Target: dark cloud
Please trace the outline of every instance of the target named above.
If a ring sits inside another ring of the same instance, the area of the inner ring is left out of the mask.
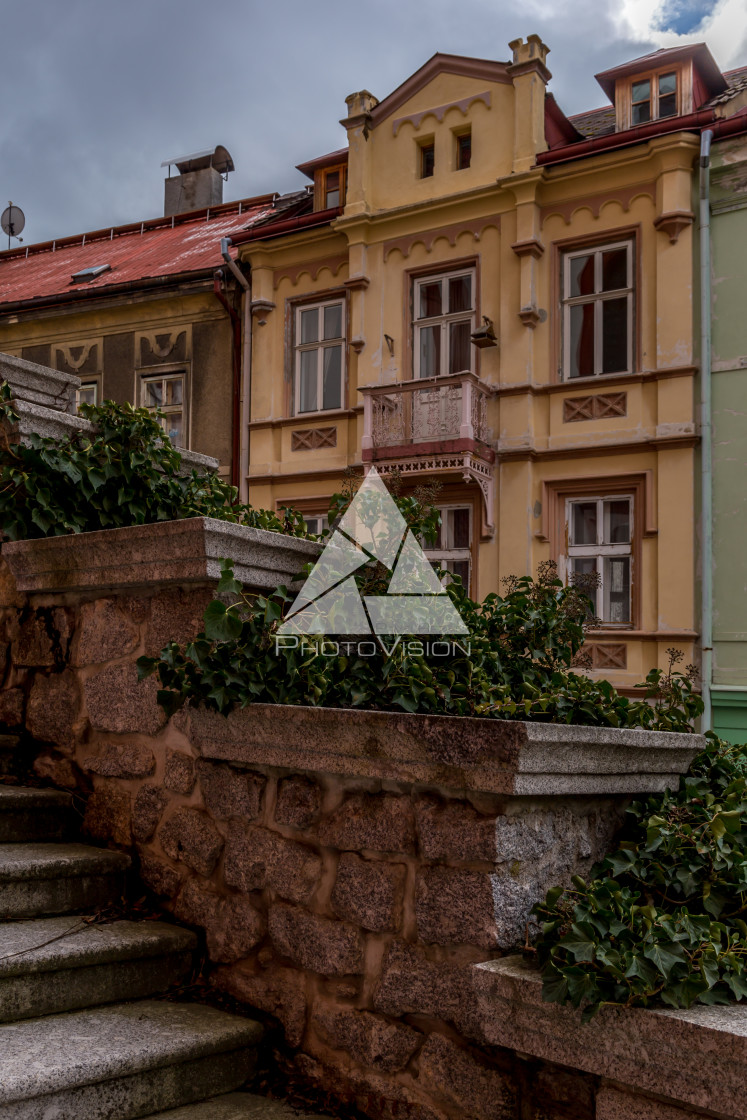
[[[537,31],[551,47],[552,89],[568,113],[594,107],[604,101],[592,73],[653,48],[651,43],[619,40],[610,16],[591,0],[570,0],[561,12],[512,0],[499,5],[485,0],[431,0],[425,5],[389,0],[353,6],[348,0],[291,0],[279,5],[250,0],[128,0],[127,4],[108,0],[29,0],[13,6],[13,41],[5,34],[2,88],[5,111],[0,120],[0,196],[23,206],[27,219],[25,242],[43,240],[157,215],[162,210],[162,159],[223,143],[231,150],[237,169],[228,181],[227,198],[293,189],[305,182],[293,168],[298,162],[346,142],[338,121],[345,113],[345,95],[363,87],[383,98],[436,51],[507,59],[509,39]]]

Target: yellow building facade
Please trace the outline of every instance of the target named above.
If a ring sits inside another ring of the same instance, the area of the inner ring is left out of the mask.
[[[255,506],[298,505],[316,529],[348,465],[400,470],[406,486],[439,480],[443,530],[428,554],[468,579],[473,597],[499,590],[502,576],[534,572],[540,561],[555,559],[562,573],[599,571],[597,613],[604,623],[588,643],[595,671],[624,688],[634,685],[676,645],[692,661],[695,626],[694,514],[695,458],[692,185],[699,138],[688,127],[698,99],[721,87],[696,52],[666,52],[601,77],[612,92],[604,137],[590,138],[564,116],[547,92],[547,47],[535,36],[514,42],[509,64],[438,54],[381,103],[365,90],[347,97],[347,148],[300,166],[314,181],[314,212],[285,224],[233,238],[240,262],[251,275],[249,494]]]

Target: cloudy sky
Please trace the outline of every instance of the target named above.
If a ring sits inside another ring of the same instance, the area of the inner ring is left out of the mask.
[[[552,90],[568,114],[605,103],[593,73],[660,47],[706,40],[722,70],[747,64],[747,6],[743,0],[659,0],[531,0],[264,0],[0,0],[4,42],[0,126],[0,200],[13,199],[26,213],[25,244],[160,215],[163,203],[161,160],[223,143],[237,166],[226,187],[226,200],[272,191],[294,190],[306,183],[294,168],[299,162],[345,144],[345,134],[337,122],[345,113],[344,97],[351,91],[366,87],[381,99],[437,51],[508,60],[508,40],[537,31],[551,48]]]

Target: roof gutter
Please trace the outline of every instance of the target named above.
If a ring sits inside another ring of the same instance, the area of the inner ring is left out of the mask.
[[[240,502],[249,504],[248,482],[250,457],[249,450],[251,409],[252,343],[251,278],[244,274],[230,255],[229,247],[232,243],[231,237],[223,237],[220,242],[221,254],[227,266],[243,290],[243,328],[241,332],[241,357],[238,396],[234,385],[234,421],[233,440],[234,452],[238,466],[238,485]]]
[[[253,228],[242,233],[234,235],[231,240],[233,245],[240,245],[251,241],[264,240],[280,236],[303,229],[308,229],[329,224],[336,218],[342,214],[342,207],[336,207],[327,210],[311,213]]]

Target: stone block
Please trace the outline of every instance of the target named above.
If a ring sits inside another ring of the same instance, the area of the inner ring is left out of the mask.
[[[46,675],[37,674],[34,679],[28,700],[26,718],[26,728],[34,738],[40,741],[53,743],[61,748],[70,750],[74,747],[76,739],[75,725],[78,714],[79,704],[77,685],[74,675],[69,669],[58,674]]]
[[[295,902],[303,903],[309,900],[319,884],[322,865],[319,857],[312,849],[264,828],[233,822],[229,825],[224,864],[224,877],[228,886],[244,891],[249,891],[270,888],[283,898]]]
[[[92,792],[87,802],[83,823],[83,832],[97,840],[110,841],[123,846],[129,846],[132,840],[131,827],[131,803],[129,793],[106,786]]]
[[[147,887],[156,894],[171,899],[175,898],[179,890],[182,879],[179,873],[167,863],[146,850],[140,850],[140,877]]]
[[[394,1072],[404,1068],[423,1040],[423,1034],[405,1025],[393,1023],[379,1015],[360,1010],[344,1010],[318,1003],[314,1008],[313,1021],[315,1026],[335,1049],[347,1051],[359,1065],[387,1072]]]
[[[340,858],[336,879],[331,898],[331,906],[337,916],[371,931],[397,931],[400,925],[407,869],[402,865],[365,860],[352,853],[343,853]]]
[[[295,964],[310,971],[330,976],[361,973],[363,966],[364,941],[359,931],[347,924],[314,915],[298,907],[276,904],[270,908],[268,926],[271,939],[276,950]]]
[[[478,1120],[517,1120],[517,1104],[515,1087],[510,1075],[479,1060],[471,1053],[440,1034],[431,1033],[419,1056],[419,1084],[430,1093],[434,1091],[463,1115]]]
[[[164,809],[168,803],[169,797],[162,788],[151,784],[147,784],[140,787],[134,799],[132,818],[132,827],[135,840],[141,844],[151,839],[161,818]]]
[[[210,762],[200,759],[195,766],[206,809],[217,819],[227,819],[231,817],[239,817],[244,820],[252,820],[260,814],[262,794],[267,780],[262,775],[237,769],[229,765]]]
[[[317,822],[321,804],[321,791],[316,782],[301,776],[292,776],[280,780],[278,786],[275,819],[278,824],[291,826],[301,829],[308,829]]]
[[[447,867],[433,867],[421,870],[416,878],[415,905],[418,934],[423,941],[443,945],[468,944],[490,949],[497,945],[497,935],[491,877],[485,873]]]
[[[155,771],[155,757],[150,747],[141,743],[114,743],[106,743],[98,756],[89,756],[83,763],[83,769],[103,777],[129,779],[147,777]]]
[[[49,611],[39,610],[20,621],[16,638],[13,644],[12,658],[16,665],[26,667],[53,667],[56,662],[53,637],[50,633],[51,621]]]
[[[481,861],[493,862],[495,858],[496,842],[496,817],[480,815],[469,802],[461,800],[444,801],[431,795],[417,800],[415,811],[420,851],[425,858],[431,860],[456,860],[464,862]]]
[[[339,808],[320,824],[319,839],[323,844],[343,850],[372,850],[410,853],[414,852],[415,831],[412,807],[408,798],[394,795],[358,793],[347,798]]]
[[[709,1120],[713,1113],[687,1110],[634,1093],[627,1093],[603,1084],[597,1093],[596,1102],[595,1120]]]
[[[7,728],[14,728],[22,725],[24,712],[24,692],[19,687],[0,691],[0,724]]]
[[[248,898],[240,896],[224,897],[193,877],[185,883],[174,906],[174,912],[177,918],[190,924],[201,927],[205,930],[207,949],[211,960],[223,963],[232,963],[248,955],[265,935],[264,919]]]
[[[341,1115],[369,1116],[381,1120],[454,1120],[454,1114],[445,1112],[435,1104],[429,1094],[407,1084],[401,1075],[356,1068],[347,1061],[335,1061],[332,1055],[323,1055],[323,1061],[317,1061],[303,1053],[296,1056],[294,1066],[306,1084],[310,1083],[329,1094],[333,1100],[342,1100],[350,1111],[342,1111]],[[466,1114],[463,1120],[471,1120],[471,1114]]]
[[[176,642],[183,645],[193,640],[203,627],[203,613],[213,597],[213,588],[198,585],[186,590],[176,590],[160,591],[150,599],[150,616],[145,633],[145,656],[156,657],[169,642]]]
[[[595,1120],[595,1080],[590,1076],[577,1071],[569,1071],[556,1066],[541,1065],[538,1069],[536,1063],[532,1063],[528,1071],[529,1092],[533,1106],[541,1113],[552,1115],[556,1112],[573,1116],[575,1120]]]
[[[191,794],[196,780],[195,765],[193,758],[185,752],[171,749],[167,749],[163,783],[166,789],[185,795]]]
[[[72,664],[80,666],[105,662],[119,658],[133,651],[137,647],[139,636],[136,628],[114,599],[100,599],[81,604],[77,632],[73,653]]]
[[[216,865],[223,847],[223,838],[207,815],[197,810],[180,806],[160,828],[158,835],[165,854],[175,861],[180,861],[201,875],[210,876]]]
[[[282,1024],[288,1046],[295,1048],[302,1044],[306,1022],[306,980],[303,974],[289,969],[273,969],[272,974],[253,971],[246,965],[230,968],[219,968],[211,978],[211,982],[220,989],[227,992],[239,1001],[275,1017]]]
[[[156,699],[159,684],[154,676],[138,683],[136,666],[132,663],[110,665],[84,680],[84,693],[89,719],[93,727],[98,730],[126,733],[156,734],[165,723],[165,716]]]
[[[477,1037],[478,1024],[471,985],[472,967],[465,961],[458,963],[430,960],[423,949],[397,939],[391,944],[384,957],[380,979],[373,993],[373,1009],[397,1018],[412,1014],[434,1016],[452,1023],[463,1033],[471,1037]],[[484,960],[484,953],[478,949],[461,954],[476,961]]]
[[[33,764],[33,771],[40,778],[48,780],[55,785],[70,789],[76,788],[79,783],[79,775],[72,761],[52,751],[43,751],[35,757]]]

